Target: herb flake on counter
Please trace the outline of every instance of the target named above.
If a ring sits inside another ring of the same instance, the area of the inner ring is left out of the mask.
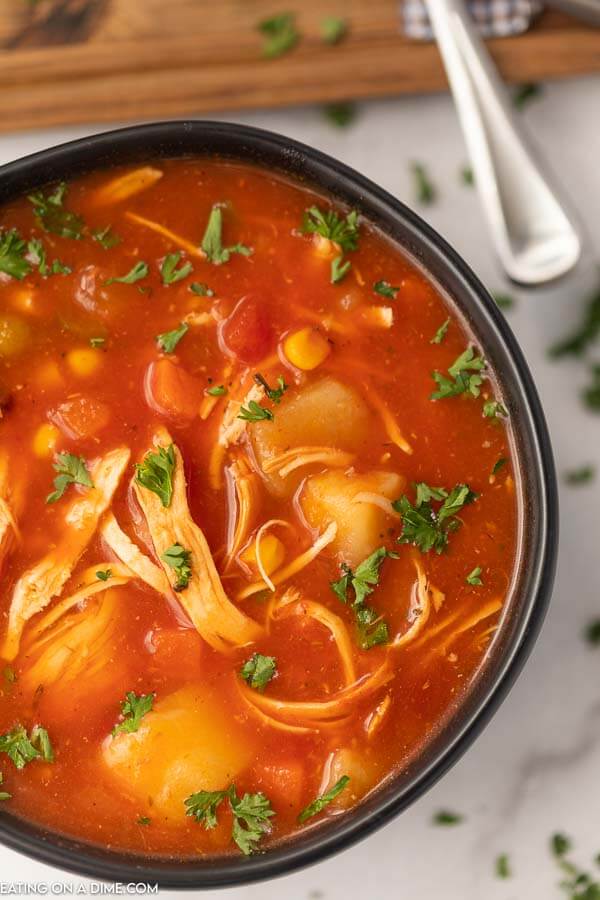
[[[177,252],[166,255],[163,260],[160,271],[163,285],[167,286],[171,284],[176,283],[189,275],[193,270],[192,264],[188,261],[180,265],[183,253]]]
[[[517,86],[514,91],[512,96],[513,104],[517,109],[522,110],[531,101],[540,97],[542,93],[542,87],[539,83],[529,82]]]
[[[447,810],[440,810],[433,816],[433,824],[439,826],[453,826],[464,823],[464,819],[463,815]]]
[[[594,365],[591,370],[591,375],[592,379],[590,384],[582,391],[582,399],[585,406],[591,411],[596,412],[600,412],[600,365]]]
[[[592,621],[586,626],[584,633],[585,640],[592,646],[596,646],[600,644],[600,618]]]
[[[402,544],[412,544],[424,553],[434,550],[440,555],[447,547],[449,535],[460,527],[462,522],[458,515],[465,506],[475,501],[478,496],[465,484],[458,484],[449,492],[441,487],[432,487],[423,482],[415,484],[416,497],[413,505],[405,494],[391,505],[402,517],[402,531],[397,540]],[[433,501],[441,504],[436,511],[432,505]]]
[[[498,308],[504,311],[507,311],[515,306],[515,301],[514,297],[508,294],[504,293],[493,293],[492,296]]]
[[[319,28],[321,37],[325,43],[333,45],[338,43],[346,36],[348,29],[348,25],[346,20],[340,17],[334,16],[327,16],[321,20]]]
[[[217,826],[217,811],[220,804],[227,799],[233,815],[232,838],[244,855],[251,855],[255,850],[258,843],[270,829],[270,820],[275,814],[267,797],[261,792],[254,794],[245,793],[240,799],[237,795],[235,785],[231,784],[228,789],[219,791],[201,791],[191,795],[184,801],[186,815],[194,817],[197,823],[203,824],[207,831]]]
[[[473,347],[469,346],[452,364],[448,369],[449,378],[436,370],[431,374],[439,388],[430,395],[431,400],[439,400],[467,393],[476,398],[479,396],[483,378],[479,373],[486,368],[485,360],[476,354]]]
[[[356,104],[350,101],[339,101],[326,104],[323,108],[323,113],[325,117],[330,123],[339,128],[346,128],[354,122],[358,114]]]
[[[32,270],[29,262],[26,258],[28,247],[27,243],[22,239],[18,231],[14,228],[7,231],[0,230],[0,271],[18,280],[22,280]]]
[[[90,488],[94,486],[84,458],[76,456],[67,452],[61,452],[56,455],[53,467],[58,474],[53,483],[55,490],[48,495],[45,502],[49,504],[56,502],[62,498],[68,486],[75,484],[81,485]]]
[[[372,607],[366,605],[365,601],[373,592],[375,587],[379,584],[381,566],[385,558],[397,558],[397,554],[382,546],[376,550],[364,560],[353,570],[343,562],[341,568],[342,574],[339,579],[330,583],[331,589],[341,602],[348,604],[348,592],[351,588],[354,593],[354,598],[350,600],[350,606],[355,615],[358,637],[358,643],[362,650],[367,650],[379,644],[387,643],[389,636],[388,625]]]
[[[295,14],[287,12],[270,17],[259,22],[257,28],[264,38],[262,53],[264,57],[272,59],[280,57],[294,48],[299,41],[300,35],[297,29]]]
[[[136,464],[136,481],[141,485],[159,496],[163,507],[168,508],[171,502],[173,490],[173,475],[176,463],[174,447],[172,443],[168,448],[159,447],[157,451],[148,452],[141,464]]]
[[[472,586],[482,586],[483,582],[480,576],[481,576],[482,570],[481,566],[476,566],[466,577],[465,582]]]
[[[389,299],[395,300],[400,289],[400,286],[393,286],[388,282],[384,280],[379,280],[373,284],[373,290],[378,294]]]
[[[430,341],[431,344],[441,344],[444,339],[445,339],[451,320],[449,316],[440,326]]]
[[[69,239],[81,239],[85,225],[82,217],[64,207],[64,202],[67,192],[67,186],[65,182],[61,182],[56,188],[45,195],[40,189],[27,197],[33,205],[34,215],[39,226],[45,231]]]
[[[252,249],[240,243],[228,247],[224,247],[222,241],[223,216],[221,207],[217,204],[212,207],[204,235],[201,244],[201,248],[205,254],[208,261],[216,265],[220,265],[228,262],[232,254],[240,254],[244,256],[248,256],[252,254]]]
[[[548,353],[551,358],[560,358],[567,355],[582,356],[587,349],[600,335],[600,290],[598,290],[588,299],[580,325],[573,332],[570,336],[553,344],[549,349]]]
[[[115,283],[132,284],[144,278],[148,275],[149,269],[148,264],[143,261],[138,261],[125,276],[112,277],[106,280],[104,284],[109,285]]]
[[[186,323],[182,323],[179,327],[168,332],[157,335],[156,341],[161,350],[167,353],[173,353],[180,340],[186,335],[189,329],[189,325]]]
[[[437,192],[430,178],[426,168],[422,163],[414,162],[410,165],[414,184],[415,199],[421,205],[432,205],[435,201],[437,196]]]
[[[466,165],[461,168],[460,172],[460,176],[462,183],[468,186],[473,186],[475,182],[474,172],[471,166]]]
[[[255,652],[240,669],[240,677],[247,682],[250,687],[262,693],[267,685],[277,673],[276,661],[275,657],[265,655]]]
[[[199,282],[192,282],[189,287],[190,292],[194,293],[195,295],[199,296],[214,297],[214,291],[209,288],[207,284]]]
[[[29,763],[35,760],[41,759],[47,762],[53,762],[54,756],[47,730],[38,725],[34,726],[28,736],[26,730],[21,724],[17,724],[12,730],[0,736],[0,753],[6,753],[17,769],[22,769]]]
[[[569,838],[562,833],[556,833],[552,835],[550,843],[552,852],[555,857],[560,858],[567,854],[571,849],[571,842]]]
[[[260,373],[255,373],[254,378],[256,383],[264,388],[267,398],[276,404],[280,403],[284,393],[288,388],[288,386],[285,382],[283,377],[279,376],[277,380],[278,388],[271,388],[265,379]]]
[[[301,824],[323,811],[346,787],[350,781],[350,777],[344,774],[333,786],[330,790],[316,798],[302,810],[298,817],[298,822]]]
[[[565,483],[571,486],[577,486],[589,483],[594,480],[596,471],[594,466],[590,465],[585,465],[578,468],[567,471],[564,476]]]
[[[131,691],[126,693],[125,698],[121,703],[121,714],[124,720],[114,726],[112,733],[113,737],[121,733],[127,734],[137,732],[144,716],[152,710],[155,697],[154,693],[147,694],[138,696],[135,692]]]
[[[108,250],[118,245],[122,242],[122,238],[112,230],[112,226],[109,225],[102,229],[94,229],[90,232],[93,240],[100,244],[103,249]]]
[[[0,802],[9,800],[13,797],[12,796],[11,794],[3,790],[0,790]],[[3,783],[3,773],[0,772],[0,785],[4,784]]]
[[[191,557],[191,552],[183,547],[179,543],[175,543],[164,552],[161,556],[161,560],[167,564],[173,570],[177,580],[174,586],[175,592],[181,592],[187,588],[192,575],[192,569],[190,565]]]
[[[247,407],[242,406],[238,415],[237,418],[250,422],[255,422],[263,420],[273,420],[274,416],[271,410],[263,407],[254,400],[250,400]]]
[[[512,877],[512,873],[508,855],[505,853],[498,855],[495,862],[495,873],[498,878],[505,879]]]
[[[109,581],[112,576],[112,571],[109,567],[109,569],[96,571],[96,578],[103,582]]]

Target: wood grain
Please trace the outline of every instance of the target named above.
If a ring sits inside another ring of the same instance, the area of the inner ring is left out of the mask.
[[[304,0],[297,22],[304,38],[292,52],[276,60],[263,59],[256,23],[283,6],[263,0],[172,0],[166,5],[163,0],[42,0],[32,4],[0,0],[0,131],[73,123],[168,117],[228,110],[444,90],[447,85],[436,47],[429,43],[409,41],[400,32],[397,0],[330,0],[326,3]],[[547,11],[527,34],[514,38],[490,40],[489,47],[506,81],[518,82],[600,71],[600,30],[587,27],[557,12]],[[323,13],[343,15],[351,25],[347,39],[334,47],[322,44],[318,30]]]

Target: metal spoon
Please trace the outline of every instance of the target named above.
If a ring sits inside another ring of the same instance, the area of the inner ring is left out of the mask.
[[[581,253],[580,238],[571,219],[541,171],[522,133],[504,86],[486,49],[471,23],[469,14],[463,0],[425,0],[431,22],[445,66],[466,141],[477,185],[493,240],[502,264],[510,278],[525,285],[541,284],[563,275],[575,265]]]

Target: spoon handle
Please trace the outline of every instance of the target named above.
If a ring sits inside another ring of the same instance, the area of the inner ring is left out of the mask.
[[[574,225],[542,172],[524,138],[502,82],[488,53],[473,26],[463,0],[426,0],[429,16],[444,63],[472,163],[475,180],[498,256],[509,277],[515,281],[527,285],[540,284],[556,278],[570,270],[578,260],[581,250],[580,240]]]

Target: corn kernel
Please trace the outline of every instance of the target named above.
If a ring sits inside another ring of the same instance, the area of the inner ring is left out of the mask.
[[[84,377],[94,374],[101,364],[102,358],[102,353],[92,348],[79,348],[69,352],[66,357],[67,363],[73,372],[77,375]]]
[[[327,340],[317,331],[309,327],[307,327],[289,335],[285,340],[283,346],[284,353],[289,362],[297,368],[306,371],[314,369],[326,359],[330,352],[330,346]]]
[[[272,534],[268,533],[263,536],[260,541],[260,555],[264,570],[269,575],[281,566],[285,558],[285,548],[281,540]],[[242,554],[242,559],[249,565],[256,567],[256,551],[255,540],[248,547]]]
[[[53,425],[49,423],[44,423],[39,427],[35,433],[33,441],[33,451],[36,456],[43,458],[51,456],[53,453],[60,434],[59,430]]]

